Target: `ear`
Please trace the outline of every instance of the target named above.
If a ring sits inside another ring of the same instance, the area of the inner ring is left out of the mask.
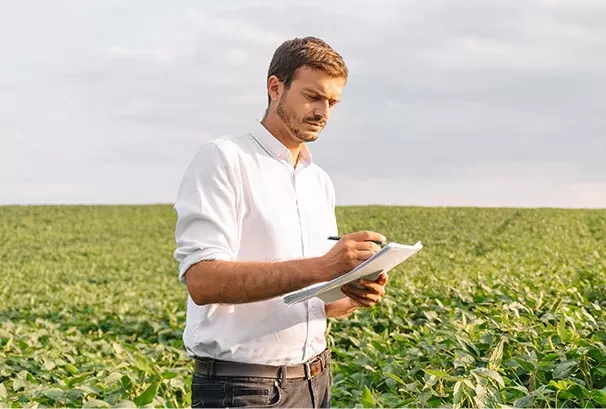
[[[284,84],[277,76],[271,75],[267,81],[267,90],[271,101],[279,101],[282,96],[284,92]]]

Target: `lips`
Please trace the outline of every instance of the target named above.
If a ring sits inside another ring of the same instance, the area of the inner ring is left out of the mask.
[[[321,128],[325,125],[321,123],[307,122],[306,122],[307,124],[317,128]]]

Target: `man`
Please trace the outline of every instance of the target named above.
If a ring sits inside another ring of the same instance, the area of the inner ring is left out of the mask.
[[[314,163],[305,143],[316,140],[341,96],[348,72],[341,56],[322,40],[312,37],[286,41],[276,50],[269,67],[267,86],[269,105],[261,122],[253,123],[248,131],[204,144],[185,173],[175,206],[177,214],[175,258],[180,262],[180,277],[189,291],[184,343],[189,355],[195,358],[195,371],[192,381],[192,407],[268,406],[275,407],[330,407],[330,355],[325,342],[326,318],[346,316],[359,307],[373,306],[383,297],[387,277],[384,273],[375,282],[365,281],[343,287],[344,299],[326,305],[318,298],[287,307],[279,296],[313,284],[329,280],[349,271],[380,249],[373,241],[385,242],[385,236],[374,232],[360,232],[344,235],[336,244],[326,239],[337,233],[334,190],[329,177]]]

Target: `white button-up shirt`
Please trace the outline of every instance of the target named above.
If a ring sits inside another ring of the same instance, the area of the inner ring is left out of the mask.
[[[311,154],[305,146],[302,150],[296,168],[292,166],[290,151],[283,145],[261,124],[256,122],[249,131],[214,140],[203,145],[185,173],[174,208],[177,214],[176,235],[177,248],[174,255],[180,265],[179,277],[183,280],[184,274],[190,266],[202,260],[249,261],[281,261],[321,256],[335,244],[326,238],[337,233],[334,188],[327,174],[312,162]],[[326,348],[325,334],[326,322],[324,304],[318,297],[289,307],[278,297],[265,301],[240,304],[213,304],[198,306],[188,296],[186,323],[183,339],[189,355],[233,361],[274,365],[290,365],[304,362]]]

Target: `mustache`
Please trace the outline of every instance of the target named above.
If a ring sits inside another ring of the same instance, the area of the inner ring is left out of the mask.
[[[319,115],[315,115],[315,116],[305,118],[304,121],[305,122],[310,124],[319,126],[323,127],[326,125],[326,121],[323,117]]]

